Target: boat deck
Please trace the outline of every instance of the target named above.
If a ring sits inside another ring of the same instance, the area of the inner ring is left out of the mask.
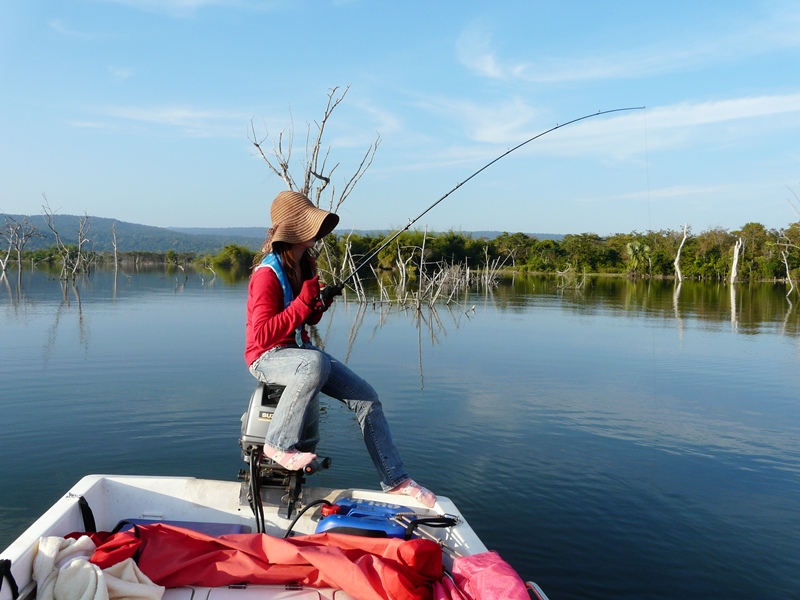
[[[32,578],[33,563],[39,538],[47,536],[65,537],[69,533],[87,531],[80,504],[84,501],[91,511],[97,531],[110,531],[122,520],[164,521],[172,523],[191,522],[220,527],[225,531],[257,531],[255,518],[247,500],[247,491],[241,483],[181,477],[91,475],[83,478],[22,534],[16,541],[0,554],[0,559],[10,560],[12,573],[21,593],[20,598],[33,597],[35,585]],[[446,567],[454,556],[485,552],[486,548],[452,502],[447,497],[439,497],[434,509],[427,509],[409,497],[385,494],[377,491],[354,489],[334,489],[308,486],[303,488],[301,499],[304,506],[321,499],[335,502],[344,498],[352,498],[360,501],[400,505],[417,515],[445,514],[456,518],[458,524],[448,528],[418,527],[419,534],[438,542],[443,548],[443,561]],[[302,599],[347,600],[351,597],[339,590],[280,586],[249,585],[220,588],[174,588],[167,591],[166,600],[245,600]],[[320,516],[320,506],[314,506],[295,521],[278,515],[282,490],[266,488],[261,490],[264,513],[265,533],[281,538],[291,525],[292,535],[314,534]],[[13,600],[8,584],[0,590],[0,600]]]

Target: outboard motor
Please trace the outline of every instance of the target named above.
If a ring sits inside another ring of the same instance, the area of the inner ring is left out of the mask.
[[[278,515],[290,519],[300,499],[305,476],[330,467],[331,459],[319,457],[300,471],[290,471],[263,455],[263,446],[266,435],[277,405],[284,390],[284,386],[259,383],[251,396],[248,409],[241,417],[241,435],[239,443],[242,450],[243,459],[250,468],[240,471],[239,478],[243,480],[242,493],[246,498],[254,512],[259,532],[263,532],[262,489],[281,491]],[[296,445],[297,449],[304,452],[314,452],[319,439],[319,400],[315,397],[309,406],[301,439]]]

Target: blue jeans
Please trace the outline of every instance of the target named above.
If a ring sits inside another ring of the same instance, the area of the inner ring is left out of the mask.
[[[268,445],[283,451],[289,450],[300,441],[308,409],[318,410],[317,394],[321,392],[344,403],[356,415],[368,453],[381,478],[381,485],[384,490],[391,489],[409,478],[391,434],[381,403],[374,388],[345,365],[330,355],[308,343],[304,348],[289,347],[275,348],[266,352],[249,367],[251,372],[260,382],[285,386],[267,433],[265,441]]]

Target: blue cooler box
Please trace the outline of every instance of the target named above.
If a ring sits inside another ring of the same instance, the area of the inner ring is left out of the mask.
[[[335,503],[339,508],[338,514],[331,514],[321,519],[316,528],[315,533],[345,533],[369,537],[380,537],[403,538],[406,532],[406,527],[393,519],[398,514],[411,512],[408,507],[374,501],[358,500],[351,498],[342,498]]]

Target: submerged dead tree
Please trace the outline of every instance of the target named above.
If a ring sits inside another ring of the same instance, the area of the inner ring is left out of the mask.
[[[257,137],[255,127],[251,121],[251,142],[270,169],[286,183],[289,190],[302,192],[319,207],[322,203],[323,194],[329,196],[327,210],[336,213],[371,165],[380,143],[380,134],[368,148],[355,171],[350,177],[345,179],[344,186],[338,190],[332,180],[332,176],[341,163],[328,164],[332,147],[323,148],[323,138],[326,127],[334,111],[344,99],[349,89],[349,85],[342,92],[338,86],[329,91],[327,103],[321,120],[307,124],[305,156],[302,167],[302,177],[297,180],[292,173],[292,159],[294,140],[293,124],[288,130],[281,131],[273,142],[272,151],[264,150],[264,143],[269,137],[268,133],[261,138]]]
[[[740,254],[742,250],[743,244],[741,237],[738,237],[733,249],[733,253],[732,266],[730,276],[730,283],[733,284],[735,283],[738,276],[738,266]]]
[[[683,233],[683,237],[680,244],[676,254],[676,257],[674,261],[674,266],[678,282],[682,282],[682,274],[680,268],[680,258],[681,252],[686,241],[688,236],[688,224],[684,224]]]
[[[88,271],[89,265],[91,259],[90,254],[83,248],[91,241],[87,236],[90,228],[89,216],[85,214],[79,221],[77,231],[77,241],[75,247],[64,242],[56,227],[55,211],[51,209],[45,196],[45,202],[43,209],[48,227],[54,235],[57,251],[61,257],[62,267],[59,279],[63,281],[70,279],[74,280],[78,274]]]
[[[792,275],[792,268],[790,262],[790,256],[797,257],[800,252],[800,220],[786,229],[779,232],[778,245],[782,247],[781,256],[786,272],[786,276],[789,283],[790,287],[786,294],[787,300],[796,288]],[[786,199],[794,211],[800,216],[800,207],[790,199]],[[800,202],[800,196],[789,187],[796,201]]]
[[[26,217],[20,222],[9,216],[5,216],[5,224],[2,235],[8,245],[5,253],[5,257],[0,258],[0,272],[5,272],[12,253],[13,251],[16,255],[18,269],[21,269],[23,250],[29,240],[35,237],[43,237],[38,230]]]

